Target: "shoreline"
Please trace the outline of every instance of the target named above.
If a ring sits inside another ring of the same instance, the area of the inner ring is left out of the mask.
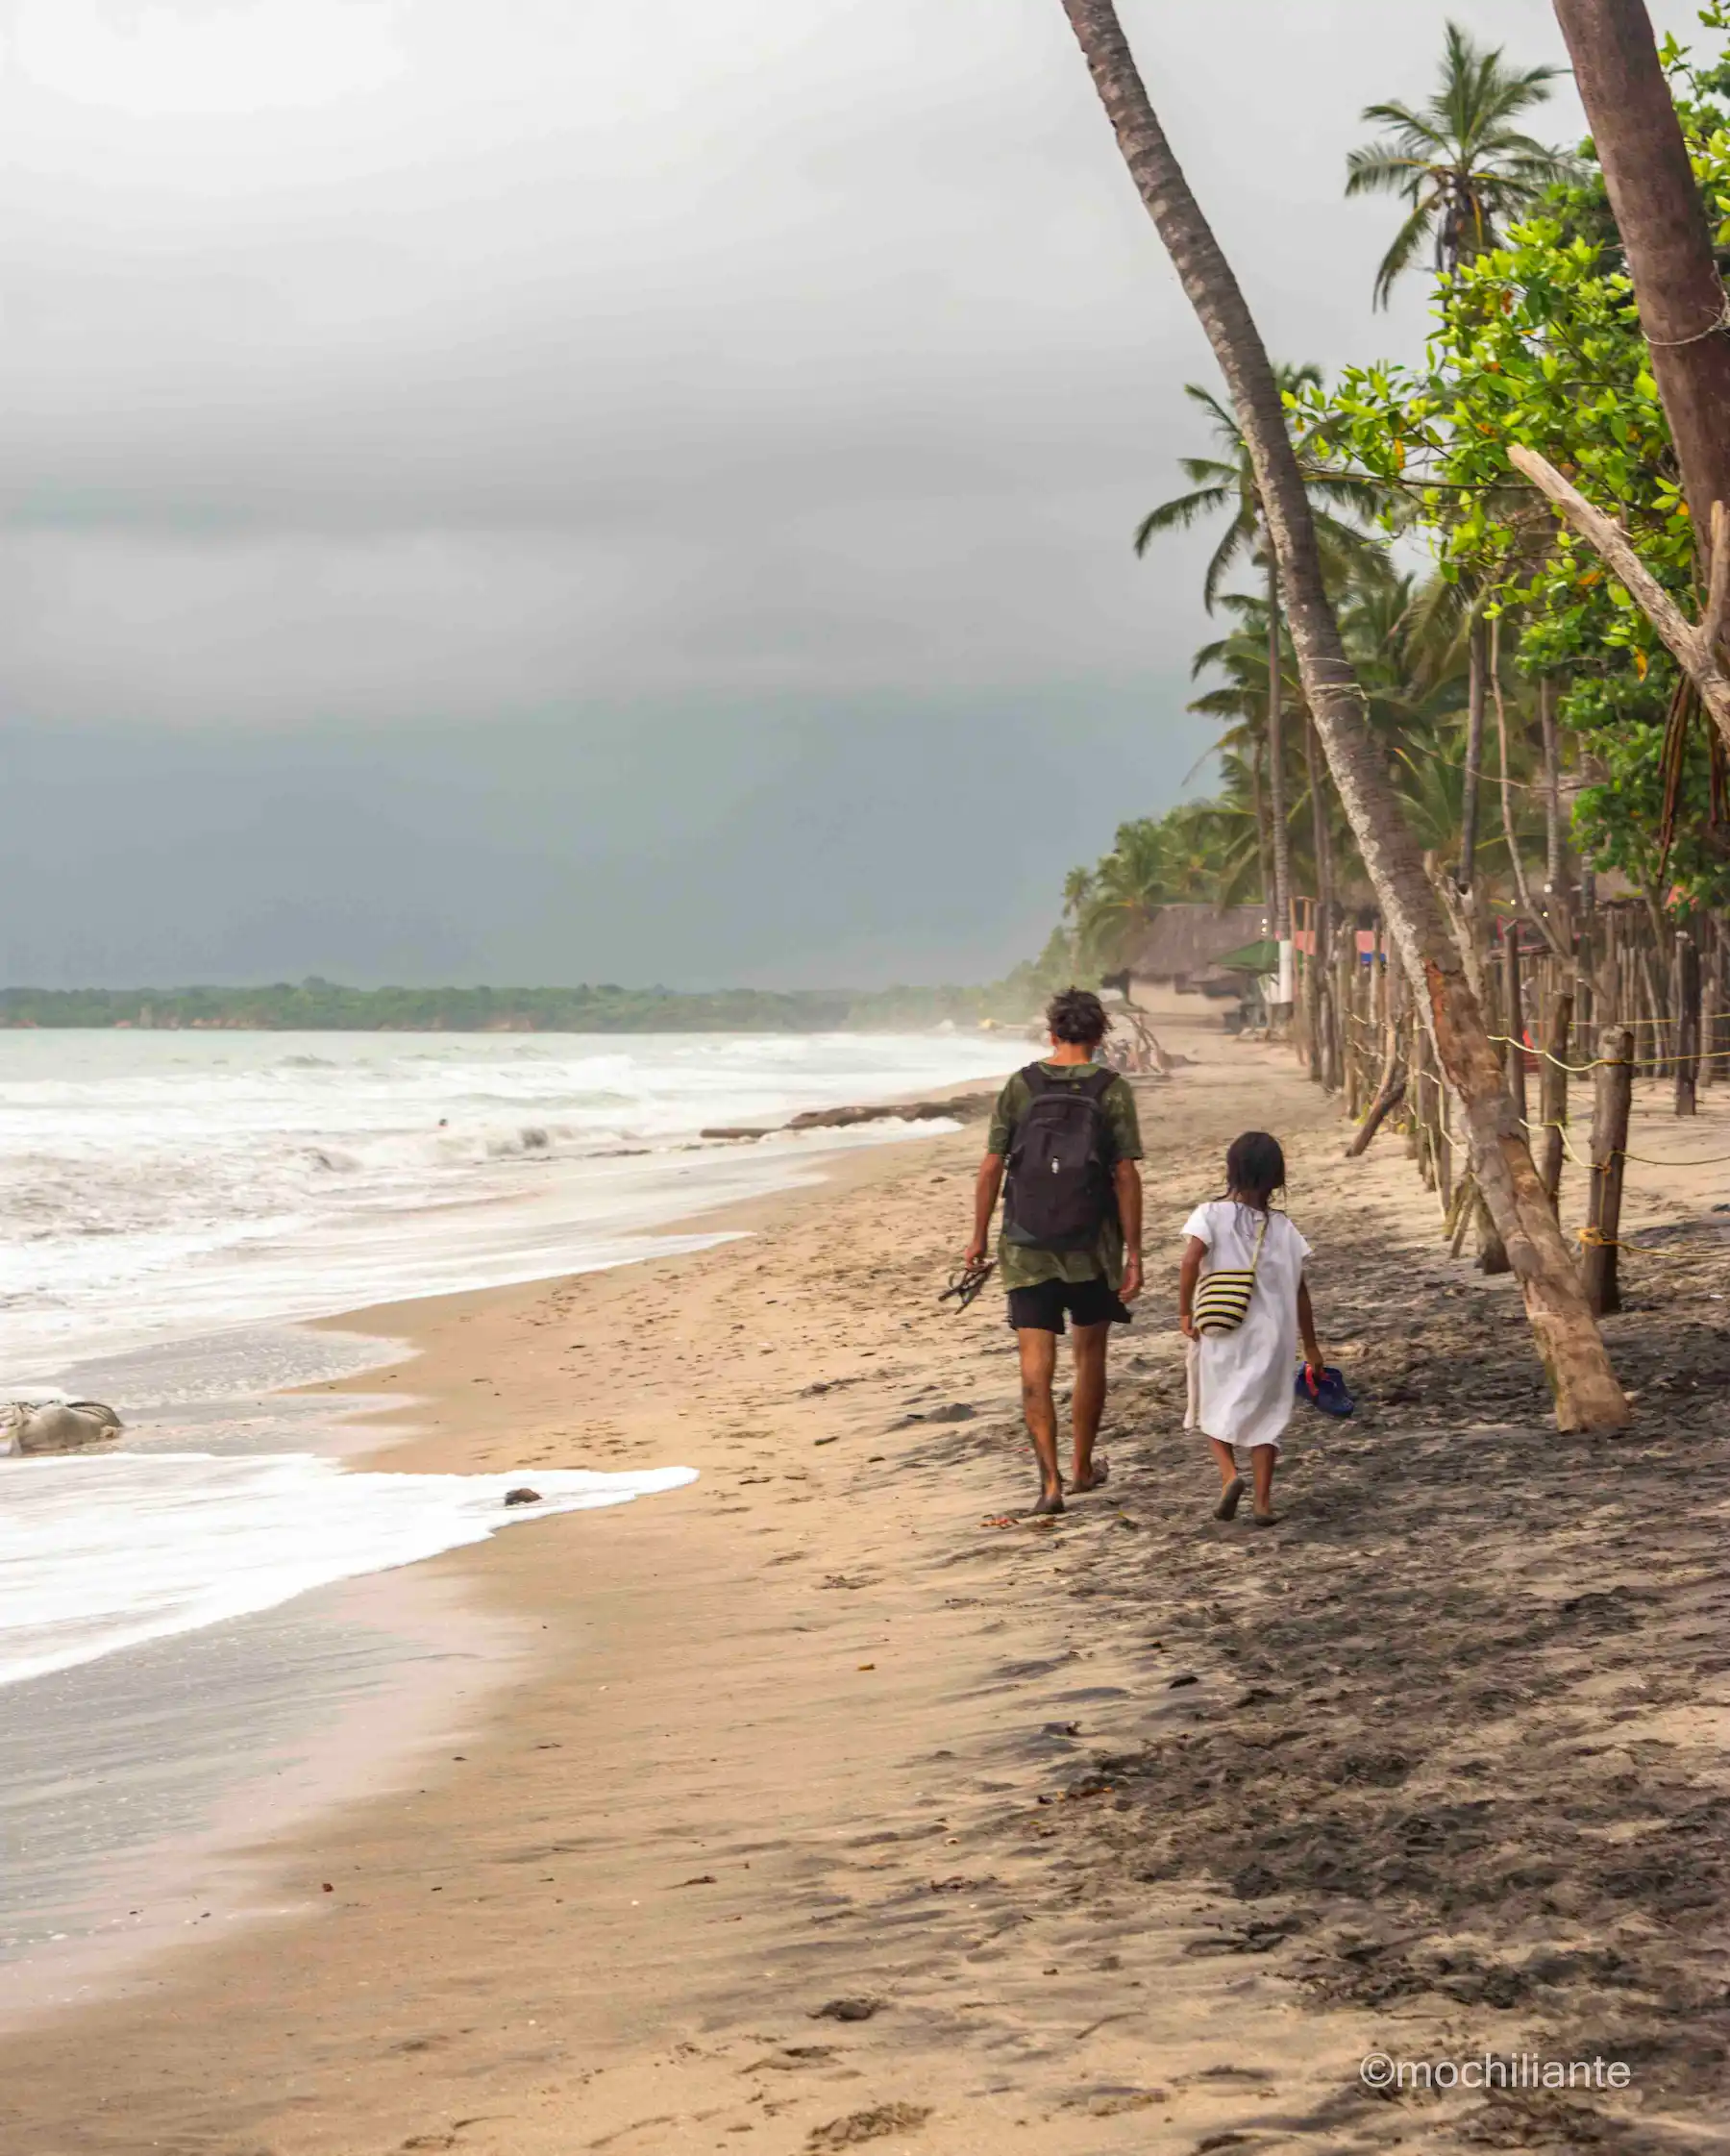
[[[52,2016],[93,2006],[186,1939],[271,1921],[268,1849],[343,1805],[383,1796],[411,1778],[417,1761],[455,1728],[467,1728],[532,1658],[537,1624],[531,1611],[477,1608],[470,1582],[432,1570],[461,1550],[333,1583],[254,1619],[228,1620],[221,1630],[268,1628],[285,1639],[347,1633],[379,1642],[366,1704],[338,1702],[334,1726],[309,1730],[290,1747],[255,1748],[217,1796],[213,1815],[188,1836],[136,1845],[103,1860],[78,1901],[59,1904],[62,1921],[102,1912],[87,1928],[48,1935],[19,1959],[0,1959],[0,2034],[22,2031]],[[335,1376],[282,1385],[263,1401],[327,1401],[336,1413],[305,1433],[307,1447],[353,1471],[422,1473],[430,1463],[404,1453],[421,1438],[413,1382],[417,1326],[436,1331],[507,1299],[592,1276],[559,1273],[283,1322],[287,1333],[334,1335],[371,1352]],[[831,1184],[851,1188],[889,1172],[901,1144],[938,1136],[912,1125],[899,1138],[817,1152],[785,1184],[743,1197],[724,1197],[642,1234],[646,1254],[595,1269],[597,1273],[679,1265],[688,1254],[775,1227],[786,1206],[818,1199]],[[889,1119],[902,1103],[976,1096],[978,1081],[963,1079],[862,1109],[813,1110],[805,1130]],[[169,1635],[153,1646],[170,1655],[199,1638],[197,1632]],[[456,1677],[433,1667],[458,1653],[472,1665]]]
[[[984,1524],[1028,1492],[1010,1340],[990,1301],[958,1320],[932,1300],[965,1227],[976,1131],[843,1157],[836,1181],[759,1202],[761,1233],[680,1258],[360,1314],[422,1351],[340,1391],[384,1393],[378,1466],[484,1467],[538,1451],[565,1466],[696,1465],[702,1480],[652,1502],[511,1532],[415,1570],[545,1633],[447,1757],[262,1847],[276,1920],[157,1965],[101,2006],[0,2041],[0,2126],[32,2156],[129,2156],[154,2145],[355,2156],[411,2146],[510,2156],[736,2147],[791,2156],[868,2143],[923,2156],[1127,2156],[1248,2141],[1283,2147],[1506,2145],[1484,2116],[1368,2097],[1356,2063],[1373,2047],[1413,2058],[1613,2038],[1636,2046],[1646,2089],[1586,2120],[1594,2146],[1713,2147],[1717,2069],[1680,2049],[1708,2007],[1710,1948],[1638,1900],[1617,1919],[1647,1810],[1718,1879],[1697,1807],[1721,1776],[1730,1709],[1702,1656],[1730,1612],[1713,1554],[1730,1501],[1717,1424],[1644,1422],[1638,1448],[1562,1447],[1534,1415],[1538,1377],[1512,1296],[1448,1264],[1398,1144],[1347,1166],[1335,1111],[1276,1052],[1209,1038],[1149,1113],[1149,1314],[1117,1347],[1109,1488],[1047,1528]],[[1254,1538],[1205,1519],[1211,1465],[1177,1429],[1181,1373],[1165,1309],[1175,1227],[1234,1128],[1271,1121],[1287,1140],[1305,1226],[1325,1226],[1323,1333],[1372,1395],[1355,1425],[1293,1430],[1290,1532]],[[1706,1353],[1650,1307],[1619,1327],[1618,1356],[1674,1377]],[[1657,1947],[1692,1954],[1687,2027],[1635,2026]],[[1535,1902],[1524,1821],[1572,1862],[1566,1908]],[[1572,2150],[1587,2134],[1526,2106],[1507,2121],[1521,2146]],[[1568,1626],[1615,1602],[1608,1649],[1571,1654]],[[1503,1505],[1493,1480],[1502,1458],[1540,1494],[1529,1511]],[[1612,1941],[1644,1990],[1609,1990],[1594,1957]],[[1594,1872],[1566,1836],[1631,1852]],[[1389,1501],[1396,1465],[1426,1519]],[[1455,1833],[1494,1797],[1495,1835]],[[1639,1565],[1661,1520],[1670,1565]]]

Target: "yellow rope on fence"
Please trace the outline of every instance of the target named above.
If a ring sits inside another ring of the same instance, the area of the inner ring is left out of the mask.
[[[1561,1134],[1563,1148],[1569,1158],[1587,1173],[1598,1173],[1603,1172],[1590,1161],[1581,1160],[1569,1142],[1568,1134],[1569,1126],[1559,1121],[1546,1122],[1535,1124],[1520,1119],[1529,1136],[1541,1130],[1555,1129]]]

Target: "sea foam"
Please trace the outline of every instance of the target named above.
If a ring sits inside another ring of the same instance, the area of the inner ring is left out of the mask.
[[[350,1473],[315,1454],[220,1457],[205,1454],[112,1453],[12,1460],[0,1469],[0,1686],[85,1664],[127,1648],[274,1607],[315,1588],[406,1565],[484,1539],[504,1526],[560,1513],[613,1505],[693,1482],[696,1471],[678,1467],[631,1473],[531,1470],[474,1475]],[[505,1495],[515,1487],[532,1488],[540,1501],[507,1508]]]

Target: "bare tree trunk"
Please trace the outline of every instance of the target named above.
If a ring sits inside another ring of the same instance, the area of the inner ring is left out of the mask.
[[[1489,649],[1489,664],[1497,722],[1499,759],[1500,804],[1504,840],[1520,906],[1555,955],[1564,959],[1569,954],[1565,940],[1545,909],[1540,909],[1533,901],[1519,842],[1512,794],[1506,706],[1500,669],[1500,617],[1492,627]]]
[[[1568,1113],[1568,1071],[1573,1003],[1573,997],[1565,988],[1555,997],[1550,1013],[1540,1080],[1540,1115],[1545,1128],[1540,1171],[1553,1208],[1558,1206],[1565,1149],[1565,1128]]]
[[[1278,941],[1273,909],[1274,892],[1269,826],[1263,789],[1263,767],[1266,751],[1265,739],[1257,739],[1252,753],[1250,768],[1253,809],[1256,823],[1261,896],[1269,916],[1270,933]]]
[[[1504,942],[1504,973],[1508,1043],[1506,1067],[1509,1094],[1522,1122],[1528,1118],[1528,1097],[1523,1045],[1525,1030],[1518,920],[1507,925]]]
[[[1283,402],[1261,335],[1151,109],[1111,0],[1062,0],[1133,180],[1215,352],[1245,435],[1279,564],[1281,590],[1309,705],[1363,862],[1402,956],[1422,990],[1441,1064],[1463,1104],[1473,1170],[1503,1235],[1565,1430],[1625,1427],[1630,1413],[1504,1088],[1484,1020],[1361,706],[1362,691],[1343,646],[1324,582],[1310,506],[1289,433]]]
[[[1600,1034],[1596,1068],[1587,1228],[1584,1233],[1583,1269],[1585,1291],[1594,1312],[1610,1315],[1620,1309],[1618,1276],[1619,1231],[1626,1148],[1631,1112],[1633,1071],[1633,1036],[1626,1028],[1608,1028]]]
[[[1306,970],[1306,1006],[1311,1031],[1311,1076],[1328,1091],[1337,1089],[1329,1050],[1331,1041],[1326,985],[1337,931],[1328,836],[1321,801],[1320,760],[1314,724],[1306,712],[1303,724],[1304,754],[1310,803],[1312,852],[1316,874],[1314,951]]]
[[[1400,1006],[1399,984],[1403,978],[1396,963],[1385,959],[1377,965],[1376,990],[1380,1005],[1383,1054],[1379,1078],[1372,1105],[1353,1140],[1347,1149],[1347,1157],[1357,1157],[1366,1152],[1385,1119],[1406,1095],[1408,1079],[1400,1053],[1403,1015]]]
[[[1644,0],[1554,0],[1633,282],[1643,330],[1650,345],[1652,369],[1670,428],[1696,534],[1704,541],[1715,502],[1730,503],[1730,335],[1725,335],[1726,295],[1715,258],[1712,234]]]
[[[1293,939],[1292,877],[1283,731],[1283,668],[1279,561],[1272,542],[1267,544],[1268,654],[1267,740],[1274,893],[1273,932],[1275,942],[1286,943]]]
[[[1556,714],[1556,684],[1551,677],[1542,675],[1539,681],[1539,703],[1545,785],[1545,889],[1550,905],[1562,912],[1565,923],[1568,916],[1567,864],[1562,805],[1559,735]]]
[[[1675,940],[1675,981],[1673,995],[1675,1009],[1675,1070],[1674,1111],[1679,1117],[1696,1114],[1701,1028],[1702,989],[1699,947],[1692,935],[1678,930]]]
[[[1461,853],[1457,881],[1462,892],[1473,888],[1485,716],[1486,678],[1485,629],[1482,619],[1474,610],[1469,628],[1469,689],[1468,723],[1463,779]]]

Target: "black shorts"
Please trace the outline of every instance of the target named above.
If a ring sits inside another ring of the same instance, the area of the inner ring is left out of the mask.
[[[1035,1329],[1062,1335],[1066,1330],[1066,1312],[1077,1326],[1132,1323],[1131,1313],[1103,1277],[1073,1282],[1059,1278],[1008,1291],[1008,1324],[1013,1330]]]

